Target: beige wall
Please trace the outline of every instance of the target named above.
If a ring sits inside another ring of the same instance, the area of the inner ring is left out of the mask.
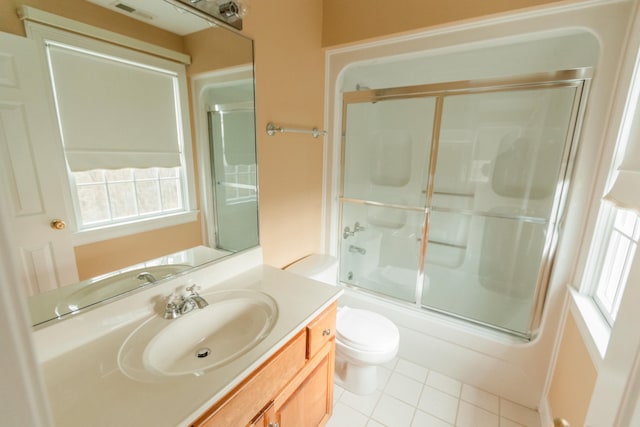
[[[224,29],[213,27],[188,35],[184,37],[184,45],[186,52],[190,54],[193,62],[187,66],[187,72],[189,76],[213,70],[241,65],[251,64],[252,59],[251,50],[251,40],[240,37],[233,33]]]
[[[493,0],[489,1],[467,0],[456,1],[446,0],[404,0],[394,1],[372,0],[323,0],[323,32],[322,45],[327,47],[342,44],[435,26],[452,22],[467,20],[488,15],[496,14],[548,4],[566,2],[561,0]]]
[[[569,312],[565,323],[563,337],[561,343],[548,398],[553,417],[563,418],[570,422],[571,426],[583,426],[597,377],[597,372],[574,319],[573,314]]]
[[[297,134],[279,134],[270,138],[265,132],[266,124],[270,121],[283,126],[307,128],[323,127],[324,55],[321,49],[322,0],[274,0],[252,2],[245,24],[244,32],[255,39],[258,166],[259,171],[260,237],[266,263],[280,267],[306,255],[320,250],[323,139]]]
[[[127,236],[105,242],[99,242],[76,247],[76,259],[80,281],[98,275],[107,273],[126,266],[156,258],[172,253],[199,245],[201,241],[201,230],[199,222],[192,222],[187,224],[179,225]]]

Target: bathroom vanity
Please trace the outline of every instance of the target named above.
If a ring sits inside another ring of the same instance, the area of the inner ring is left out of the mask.
[[[214,405],[193,423],[193,427],[232,426],[245,426],[283,427],[316,426],[323,425],[331,416],[335,346],[334,336],[336,316],[336,303],[335,302],[313,320],[266,362],[226,396]]]
[[[332,408],[336,304],[340,289],[261,264],[261,250],[255,249],[161,283],[122,299],[37,330],[34,334],[55,426],[249,426],[322,426],[329,418]],[[201,286],[200,294],[210,304],[171,320],[162,318],[168,295],[193,283]],[[233,343],[262,321],[254,314],[265,304],[258,299],[273,301],[275,310],[269,308],[268,327],[249,347]],[[190,347],[208,342],[213,359],[226,346],[237,345],[239,350],[218,364],[199,360]],[[182,347],[191,359],[185,361],[180,355]]]

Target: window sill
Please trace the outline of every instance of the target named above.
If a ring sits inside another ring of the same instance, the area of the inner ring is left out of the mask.
[[[586,347],[589,352],[595,367],[598,369],[604,359],[607,349],[611,332],[611,328],[604,318],[591,297],[581,294],[570,286],[569,288],[571,301],[570,302],[570,308],[582,337]]]
[[[94,229],[75,232],[72,237],[74,246],[79,246],[145,232],[196,221],[198,216],[199,211],[194,210],[192,211],[179,213],[159,218],[150,219],[115,225],[108,226]]]

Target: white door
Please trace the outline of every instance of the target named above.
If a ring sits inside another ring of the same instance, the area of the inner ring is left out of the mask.
[[[58,131],[46,84],[47,75],[38,56],[37,45],[30,39],[0,32],[0,172],[4,193],[9,195],[9,200],[0,203],[8,203],[12,218],[12,227],[22,271],[24,285],[29,294],[44,292],[78,280],[77,270],[71,237],[71,232],[68,228],[56,229],[51,225],[53,220],[66,220],[66,213],[63,190],[66,178],[60,165],[64,165]]]

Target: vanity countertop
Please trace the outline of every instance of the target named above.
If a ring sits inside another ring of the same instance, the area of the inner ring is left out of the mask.
[[[148,383],[131,379],[122,373],[118,365],[118,353],[123,342],[141,323],[158,313],[150,313],[115,328],[95,339],[63,353],[42,363],[43,374],[55,425],[59,427],[84,426],[155,426],[187,426],[270,357],[310,321],[338,298],[342,292],[340,288],[324,284],[271,267],[262,265],[251,269],[232,278],[205,289],[200,293],[231,289],[249,289],[263,292],[271,296],[278,304],[278,318],[270,334],[253,349],[234,360],[218,368],[212,369],[199,376],[189,375],[180,376],[158,382]]]

